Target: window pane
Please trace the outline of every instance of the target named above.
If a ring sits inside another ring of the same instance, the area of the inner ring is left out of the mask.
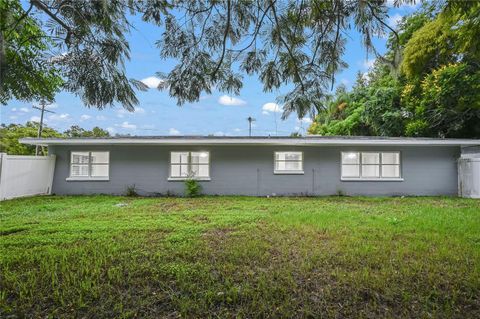
[[[209,177],[209,166],[204,164],[199,164],[201,165],[196,164],[192,164],[194,165],[191,165],[191,171],[193,176],[196,177]]]
[[[385,164],[400,164],[399,153],[395,152],[391,152],[393,153],[382,153],[382,163]]]
[[[380,162],[380,154],[378,153],[362,153],[362,164],[379,164]]]
[[[80,164],[88,164],[89,162],[89,152],[72,152],[71,155],[71,163]]]
[[[172,165],[171,166],[171,177],[187,177],[188,175],[188,165],[186,164],[178,165],[180,164],[174,164]]]
[[[292,161],[301,161],[302,159],[302,153],[300,152],[275,152],[275,158],[276,160],[285,161],[283,160]]]
[[[184,164],[188,163],[188,152],[171,152],[171,163],[180,164]]]
[[[382,165],[382,177],[400,178],[400,166],[398,165]]]
[[[379,165],[362,165],[362,177],[379,177]],[[363,158],[362,159],[363,161]]]
[[[109,163],[109,153],[107,152],[91,152],[91,159],[92,163]]]
[[[71,164],[71,169],[70,176],[81,176],[88,177],[88,172],[89,166],[84,164]]]
[[[299,162],[286,162],[286,170],[289,171],[301,171],[302,169],[302,162],[298,161]]]
[[[208,164],[209,162],[209,153],[207,152],[191,152],[191,162],[194,163]]]
[[[109,165],[100,164],[96,164],[91,166],[91,176],[94,177],[108,177],[109,175]]]
[[[360,165],[342,165],[342,177],[359,177],[360,175]]]
[[[357,152],[346,152],[342,153],[342,164],[359,164],[359,153]]]
[[[303,166],[301,161],[290,162],[288,161],[276,161],[275,164],[275,170],[278,171],[302,171],[303,169],[302,165]]]

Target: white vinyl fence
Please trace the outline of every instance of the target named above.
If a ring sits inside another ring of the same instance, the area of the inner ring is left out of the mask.
[[[55,163],[55,156],[26,156],[8,155],[4,153],[0,153],[0,200],[4,200],[19,197],[38,195],[50,194],[52,185]]]
[[[473,157],[461,157],[458,162],[458,180],[459,196],[463,197],[474,198],[480,198],[480,157],[477,158]]]

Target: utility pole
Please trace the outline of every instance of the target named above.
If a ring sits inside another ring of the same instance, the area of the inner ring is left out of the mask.
[[[41,111],[40,121],[38,130],[37,137],[40,138],[42,134],[43,126],[44,112],[54,113],[56,112],[51,111],[46,109],[47,104],[43,98],[40,102],[40,107],[34,105],[32,108],[37,109]],[[37,143],[36,148],[36,155],[38,156],[40,152],[40,147]]]
[[[256,119],[250,116],[247,119],[249,123],[249,137],[251,137],[251,134],[252,122],[256,121]]]

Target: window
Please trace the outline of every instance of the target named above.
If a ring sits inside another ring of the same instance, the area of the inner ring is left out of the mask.
[[[275,152],[274,169],[274,174],[303,174],[303,152]]]
[[[109,152],[89,152],[71,152],[70,171],[70,179],[108,179],[109,175]]]
[[[366,179],[364,180],[373,179],[400,179],[400,152],[342,152],[342,163],[341,172],[342,179]]]
[[[184,179],[189,178],[208,179],[210,175],[209,174],[209,152],[171,152],[170,171],[170,179]]]

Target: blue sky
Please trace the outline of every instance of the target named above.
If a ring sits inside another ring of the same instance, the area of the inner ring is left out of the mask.
[[[101,110],[86,108],[80,99],[69,93],[62,92],[57,95],[55,103],[47,107],[56,113],[46,115],[45,124],[62,132],[72,125],[78,125],[87,129],[97,126],[107,129],[113,134],[150,135],[248,135],[248,126],[247,117],[251,116],[257,119],[252,130],[254,135],[287,135],[297,131],[304,134],[312,119],[306,118],[299,121],[294,113],[285,121],[280,120],[281,111],[275,103],[277,97],[287,93],[288,88],[282,88],[276,92],[264,93],[260,82],[254,77],[245,76],[243,88],[239,96],[228,96],[220,92],[215,92],[211,95],[202,95],[199,102],[177,106],[175,100],[169,97],[167,92],[151,89],[146,92],[138,92],[137,96],[140,102],[133,113],[127,112],[118,106]],[[155,43],[161,36],[161,29],[136,19],[134,23],[137,30],[133,30],[129,36],[131,51],[131,60],[126,63],[127,77],[146,81],[145,83],[155,84],[154,72],[168,72],[175,62],[161,60]],[[350,66],[336,76],[336,85],[342,83],[350,87],[354,81],[358,71],[366,72],[373,62],[373,56],[367,57],[366,52],[360,41],[358,33],[353,30],[349,32],[344,59]],[[1,123],[25,123],[26,121],[39,119],[39,112],[31,107],[35,104],[13,100],[0,107]],[[389,8],[389,24],[394,26],[401,17],[415,10],[418,6],[406,5],[399,8]],[[375,43],[378,50],[384,53],[386,40],[379,37]]]

